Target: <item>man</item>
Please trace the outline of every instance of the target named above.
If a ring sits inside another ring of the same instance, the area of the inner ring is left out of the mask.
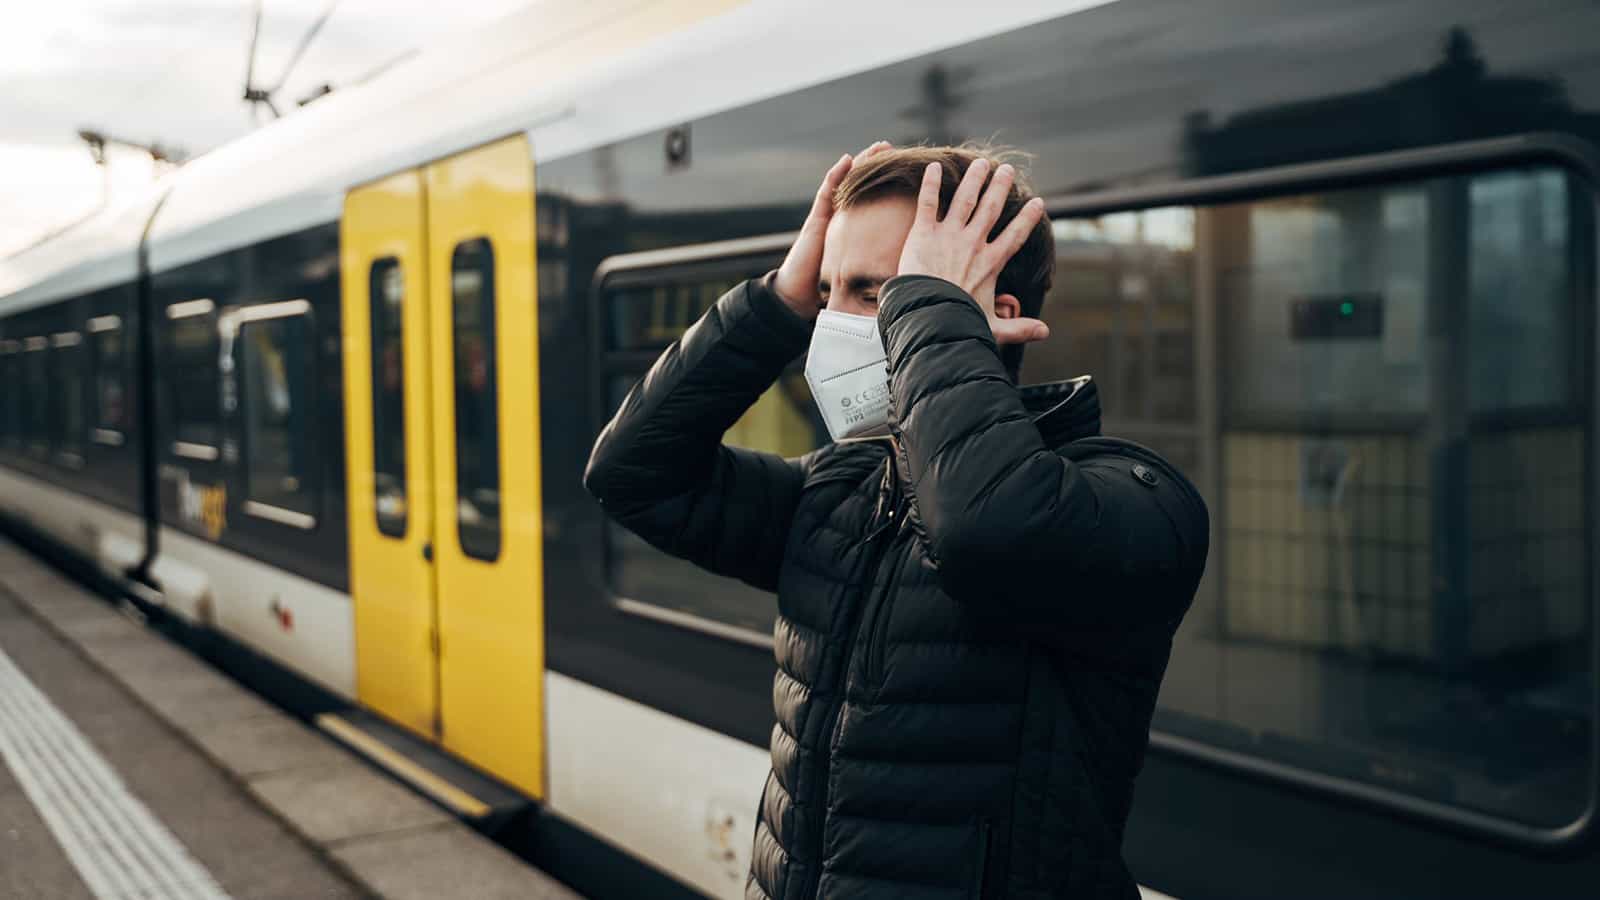
[[[656,362],[597,440],[585,483],[613,518],[665,551],[778,594],[772,768],[760,805],[748,899],[1137,897],[1119,848],[1171,639],[1201,577],[1209,535],[1205,505],[1182,475],[1149,449],[1099,436],[1098,400],[1089,379],[1023,390],[1015,385],[1021,345],[1049,335],[1036,315],[1050,280],[1054,246],[1041,203],[1019,184],[1013,168],[966,148],[892,148],[880,143],[828,171],[797,240],[778,271],[733,289]],[[887,360],[887,436],[840,440],[795,460],[721,446],[720,437],[810,342],[809,376],[819,396],[830,389],[811,364],[841,354],[841,335],[863,321],[878,326]]]

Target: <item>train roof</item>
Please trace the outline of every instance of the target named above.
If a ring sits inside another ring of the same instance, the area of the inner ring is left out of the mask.
[[[365,84],[344,88],[189,163],[126,204],[92,217],[61,236],[0,263],[0,311],[21,309],[130,280],[136,275],[138,245],[148,224],[150,266],[157,272],[338,218],[348,188],[510,134],[529,133],[538,159],[544,161],[932,51],[1112,1],[1108,0],[991,0],[975,18],[969,5],[948,0],[914,3],[820,0],[797,4],[780,0],[544,0],[419,54]]]
[[[169,174],[145,191],[99,211],[52,238],[0,261],[0,311],[10,312],[132,281],[137,275],[137,245],[161,195],[169,187],[173,177]]]

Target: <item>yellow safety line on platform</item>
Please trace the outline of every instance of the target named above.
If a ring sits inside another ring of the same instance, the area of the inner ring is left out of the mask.
[[[480,818],[492,811],[488,805],[411,760],[335,714],[323,713],[315,718],[317,726],[353,747],[402,779],[463,815],[472,818]]]

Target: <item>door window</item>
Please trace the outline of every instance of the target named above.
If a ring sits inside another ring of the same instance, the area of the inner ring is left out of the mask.
[[[389,257],[373,262],[369,277],[369,298],[371,337],[374,490],[377,525],[380,532],[391,537],[404,537],[407,524],[405,405],[405,366],[402,323],[404,302],[403,275],[399,260]]]
[[[462,550],[469,556],[483,560],[497,559],[501,544],[501,513],[495,294],[493,249],[487,237],[458,243],[451,256],[451,291],[453,333],[458,532]]]

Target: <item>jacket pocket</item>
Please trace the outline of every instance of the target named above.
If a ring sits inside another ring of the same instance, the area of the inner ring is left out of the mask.
[[[992,825],[990,820],[985,818],[979,820],[977,847],[973,870],[973,879],[969,894],[970,900],[983,900],[984,894],[984,883],[987,875],[988,859],[990,854],[992,839]]]

